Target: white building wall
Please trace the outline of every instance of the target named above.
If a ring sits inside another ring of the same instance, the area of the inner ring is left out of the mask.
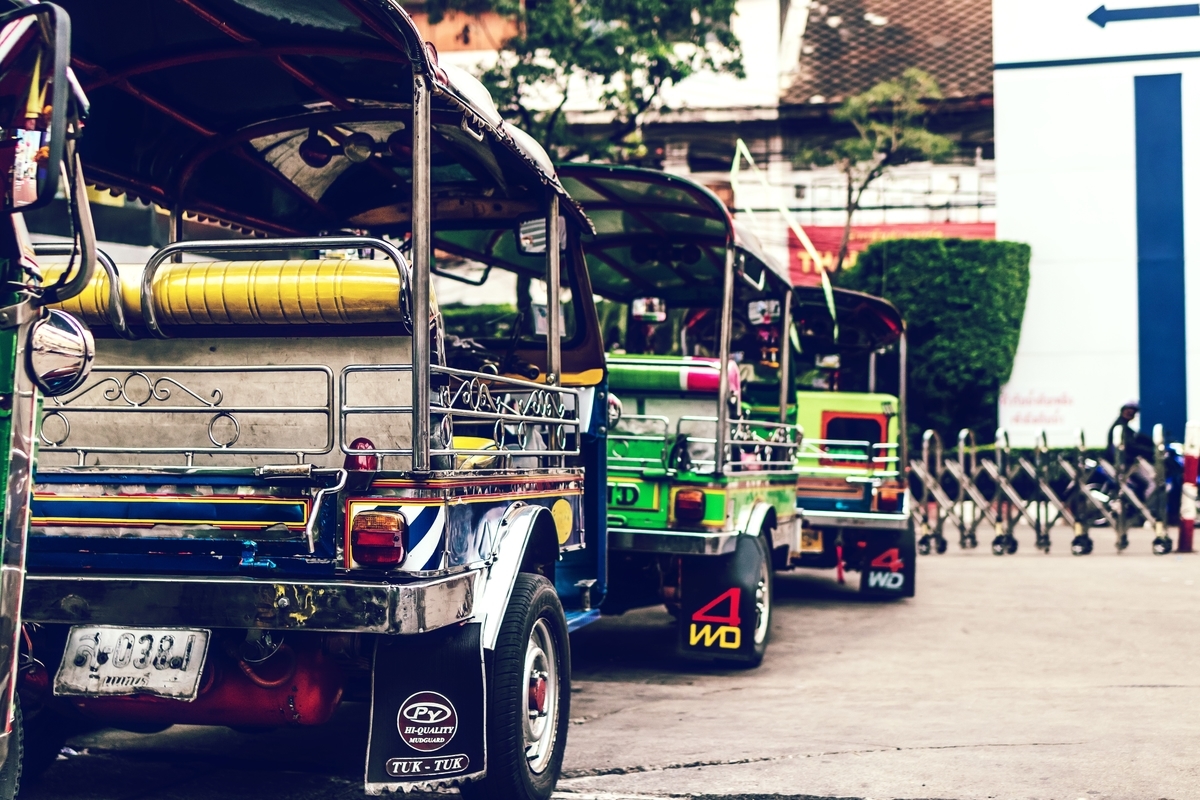
[[[1011,432],[1014,444],[1029,445],[1044,428],[1054,446],[1076,443],[1081,428],[1090,446],[1101,446],[1122,402],[1139,394],[1138,254],[1137,239],[1134,95],[1135,76],[1181,74],[1183,97],[1185,275],[1187,320],[1197,304],[1197,247],[1200,242],[1200,160],[1191,144],[1200,134],[1200,58],[1161,58],[1165,54],[1198,51],[1200,16],[1108,22],[1103,28],[1088,19],[1097,9],[1097,0],[994,0],[995,81],[998,237],[1032,245],[1031,286],[1014,372],[1002,398],[999,423]],[[1188,324],[1178,335],[1187,342],[1188,418],[1200,416],[1200,331]],[[1069,59],[1097,62],[1069,66],[1045,64]],[[1122,2],[1121,9],[1152,5]]]

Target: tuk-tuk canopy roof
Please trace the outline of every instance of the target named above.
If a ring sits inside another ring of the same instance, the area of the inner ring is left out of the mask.
[[[638,297],[658,297],[675,307],[719,306],[721,301],[726,247],[732,242],[739,259],[739,270],[755,283],[764,278],[764,293],[782,295],[791,284],[787,271],[762,249],[760,242],[749,230],[734,222],[724,204],[709,189],[683,178],[647,169],[585,164],[560,164],[559,177],[572,196],[584,207],[595,228],[595,235],[583,237],[594,292],[610,299],[628,301]]]
[[[826,354],[867,352],[885,347],[897,341],[904,329],[904,321],[895,306],[885,299],[864,293],[840,288],[832,289],[838,325],[838,338],[834,340],[834,326],[824,290],[819,286],[795,288],[793,299],[793,318],[800,337],[802,351]]]
[[[505,224],[543,213],[547,188],[563,196],[564,213],[586,227],[586,219],[566,195],[544,150],[528,135],[502,121],[484,86],[464,71],[438,65],[409,16],[392,0],[84,0],[61,0],[73,20],[73,65],[93,105],[80,148],[88,182],[249,229],[286,236],[350,229],[396,234],[409,230],[412,174],[411,138],[413,73],[424,75],[432,87],[433,218],[440,224]]]

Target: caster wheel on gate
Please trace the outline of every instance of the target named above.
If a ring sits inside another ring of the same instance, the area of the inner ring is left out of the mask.
[[[1094,544],[1091,538],[1085,534],[1085,535],[1076,536],[1072,541],[1071,548],[1072,555],[1081,556],[1089,554],[1093,551]]]
[[[1018,542],[1014,536],[1009,536],[1006,545],[1006,553],[1010,555],[1015,554],[1018,549]]]
[[[921,555],[929,555],[931,551],[931,538],[928,534],[921,537],[918,543],[918,553]]]
[[[552,584],[542,576],[520,573],[517,577],[499,634],[488,678],[486,741],[489,767],[485,779],[462,786],[462,796],[482,800],[549,800],[560,774],[566,742],[570,695],[570,657],[566,623],[563,608]]]
[[[1116,547],[1118,551],[1123,551],[1128,548],[1129,544],[1128,535],[1123,534],[1117,538]]]
[[[978,537],[974,534],[969,534],[966,540],[966,547],[970,549],[974,549],[978,547]]]
[[[991,547],[993,554],[997,556],[1003,556],[1007,551],[1005,537],[1001,535],[996,537],[993,541]]]
[[[945,553],[947,551],[948,543],[944,537],[937,537],[935,541],[935,547],[936,553],[940,555]]]
[[[1155,539],[1153,543],[1153,552],[1157,555],[1165,555],[1170,553],[1173,547],[1173,543],[1170,537],[1162,536]]]

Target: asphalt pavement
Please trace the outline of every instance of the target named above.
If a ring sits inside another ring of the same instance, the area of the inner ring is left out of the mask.
[[[662,610],[645,610],[607,619],[573,635],[574,690],[566,768],[558,796],[573,800],[665,797],[728,798],[1030,798],[1036,800],[1200,799],[1200,555],[1152,556],[1147,532],[1134,531],[1130,550],[1117,555],[1109,532],[1096,531],[1097,551],[1081,559],[1069,555],[1070,532],[1058,528],[1050,556],[1033,549],[1031,532],[1019,533],[1022,548],[1015,556],[995,557],[985,547],[920,558],[917,598],[894,602],[863,602],[851,586],[839,586],[827,572],[778,575],[772,642],[763,666],[753,671],[723,670],[681,663],[673,657],[673,620]],[[341,800],[360,797],[367,709],[348,703],[326,728],[255,733],[182,726],[154,736],[108,731],[77,738],[41,782],[22,793],[29,800],[202,800]]]

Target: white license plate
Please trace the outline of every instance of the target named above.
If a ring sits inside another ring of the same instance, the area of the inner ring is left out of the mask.
[[[54,695],[99,696],[145,694],[192,701],[197,696],[200,676],[205,662],[211,631],[200,629],[132,628],[105,626],[73,626],[70,631],[64,655],[55,679]]]

